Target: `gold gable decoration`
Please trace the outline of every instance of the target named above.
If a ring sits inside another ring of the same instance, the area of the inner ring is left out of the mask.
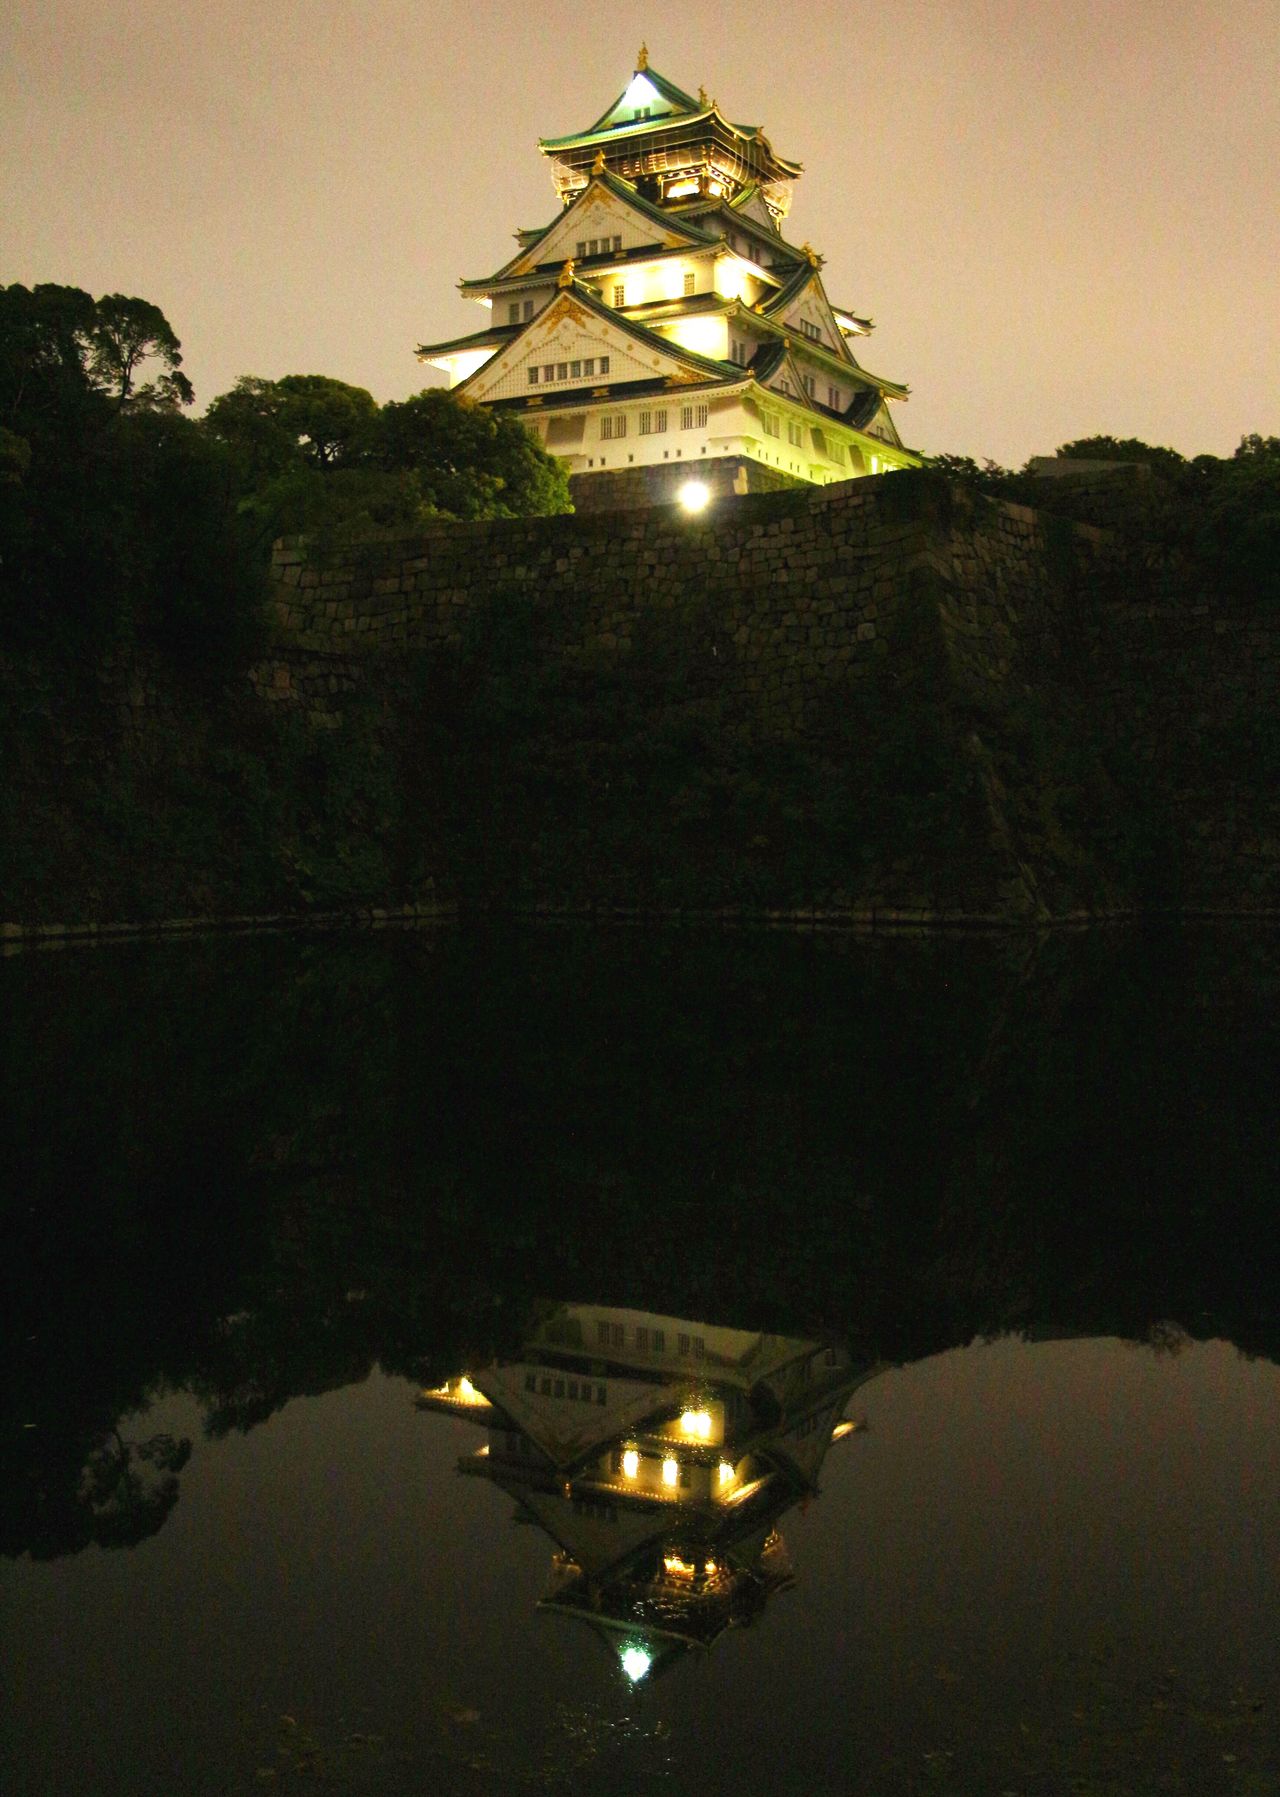
[[[565,260],[557,278],[557,288],[564,289],[572,287],[575,278],[573,258]]]
[[[649,65],[649,59],[647,47],[647,43],[642,43],[638,55],[636,67],[638,73],[647,70]]]

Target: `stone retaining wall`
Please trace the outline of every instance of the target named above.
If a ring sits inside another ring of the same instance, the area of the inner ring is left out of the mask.
[[[273,562],[276,622],[282,644],[351,665],[362,658],[463,642],[470,608],[509,600],[534,606],[549,645],[565,655],[625,655],[639,631],[661,629],[663,614],[696,606],[704,623],[706,673],[720,691],[801,723],[814,684],[858,675],[873,656],[889,652],[893,619],[908,596],[926,586],[935,591],[955,670],[963,677],[984,682],[1007,680],[1028,634],[1041,637],[1065,604],[1065,573],[1096,591],[1123,583],[1131,559],[1105,531],[1043,518],[1023,506],[977,501],[917,476],[887,475],[827,487],[723,499],[698,520],[669,509],[472,524],[441,522],[419,536],[328,548],[293,540],[278,545]]]

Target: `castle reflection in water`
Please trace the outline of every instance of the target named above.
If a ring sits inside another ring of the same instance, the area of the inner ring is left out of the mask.
[[[778,1523],[788,1509],[814,1495],[827,1449],[858,1426],[843,1416],[849,1397],[882,1367],[852,1364],[846,1350],[834,1344],[729,1328],[636,1310],[572,1305],[558,1308],[527,1336],[517,1358],[461,1373],[419,1396],[419,1407],[471,1420],[485,1433],[485,1442],[458,1462],[461,1473],[489,1479],[516,1500],[516,1520],[537,1522],[555,1542],[550,1577],[539,1607],[579,1618],[601,1634],[632,1684],[652,1678],[691,1650],[708,1648],[725,1630],[754,1621],[772,1595],[795,1582]]]

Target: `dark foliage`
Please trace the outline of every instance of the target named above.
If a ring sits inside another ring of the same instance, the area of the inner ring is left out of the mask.
[[[1133,487],[1128,498],[1119,497],[1106,521],[1162,539],[1185,554],[1201,583],[1226,598],[1280,603],[1280,437],[1252,434],[1244,437],[1232,457],[1198,456],[1189,461],[1171,448],[1150,445],[1140,440],[1100,434],[1071,441],[1054,452],[1060,460],[1138,465],[1152,470],[1152,483]],[[1091,504],[1072,480],[1037,477],[1028,467],[1015,472],[988,460],[980,464],[970,457],[946,454],[931,458],[929,466],[972,491],[1095,522]]]
[[[537,444],[518,420],[478,408],[437,389],[380,408],[367,391],[324,376],[289,376],[273,381],[245,376],[210,405],[203,424],[234,458],[242,512],[253,519],[263,540],[285,534],[358,534],[374,529],[412,529],[433,517],[486,518],[556,513],[571,510],[564,467]]]
[[[191,398],[177,339],[158,307],[117,294],[97,301],[76,288],[0,288],[0,639],[10,648],[68,657],[118,644],[140,643],[159,650],[186,673],[221,675],[247,658],[259,640],[263,579],[249,531],[237,514],[230,462],[225,450],[179,411]],[[152,379],[140,379],[152,362],[162,370]]]

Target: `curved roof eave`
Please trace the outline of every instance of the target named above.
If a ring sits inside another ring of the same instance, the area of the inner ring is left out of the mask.
[[[875,387],[887,398],[907,400],[910,390],[908,386],[875,375],[858,364],[850,352],[847,362],[823,344],[803,336],[766,314],[737,302],[736,309],[738,316],[770,331],[788,348],[809,354],[846,378],[853,377],[865,385]]]
[[[642,73],[648,83],[683,112],[694,113],[700,109],[700,101],[652,68],[647,66],[642,69],[638,68],[633,72],[633,78]],[[621,105],[631,84],[623,89],[590,129],[594,131],[607,128],[604,123]]]
[[[538,148],[544,154],[551,156],[565,150],[589,147],[658,131],[674,126],[688,126],[716,120],[731,134],[744,142],[758,144],[781,173],[794,178],[803,173],[803,164],[782,157],[775,151],[764,133],[755,127],[737,126],[713,105],[688,113],[679,113],[600,128],[594,126],[587,131],[559,138],[539,139]]]
[[[722,241],[722,234],[705,231],[700,226],[676,216],[644,198],[633,183],[607,169],[593,175],[587,183],[546,227],[521,246],[513,257],[490,277],[462,280],[457,284],[462,291],[483,290],[507,279],[531,277],[532,271],[516,277],[511,271],[529,256],[530,251],[584,202],[597,185],[602,185],[617,198],[643,216],[661,225],[664,230],[682,233],[695,245],[713,245]]]
[[[601,302],[587,286],[575,277],[561,293],[571,293],[577,303],[643,345],[718,381],[745,379],[746,371],[738,365],[703,356],[680,345],[643,325],[628,319],[621,313]],[[549,307],[524,326],[510,341],[514,342],[534,324],[545,321],[548,315]],[[488,363],[454,387],[454,394],[462,394]]]
[[[430,356],[449,354],[472,348],[493,347],[496,351],[516,335],[519,327],[510,325],[495,325],[481,331],[435,344],[419,344],[415,351],[416,358],[422,360]]]

